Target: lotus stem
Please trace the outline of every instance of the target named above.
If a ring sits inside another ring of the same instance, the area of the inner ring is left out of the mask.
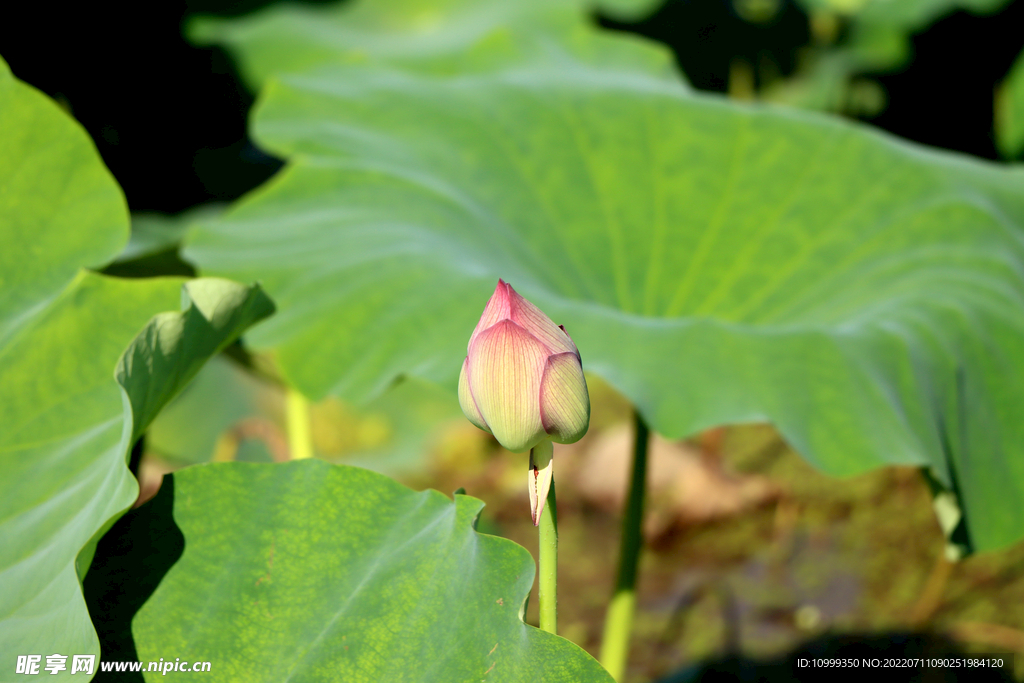
[[[603,665],[616,681],[622,681],[625,673],[636,601],[636,587],[639,557],[642,544],[642,525],[645,491],[649,430],[639,413],[635,411],[635,433],[633,465],[630,486],[622,528],[619,565],[615,588],[607,611],[600,659]]]
[[[311,431],[309,403],[305,396],[293,387],[288,387],[286,395],[286,423],[290,456],[292,460],[312,458],[314,454]]]
[[[540,629],[553,634],[557,634],[557,517],[555,485],[552,475],[550,487],[547,491],[546,503],[543,507],[538,521],[539,541],[538,563],[539,567],[538,601]],[[550,441],[545,440],[536,446],[534,450],[548,449],[550,458],[550,451],[553,447]],[[534,451],[530,457],[537,455]]]

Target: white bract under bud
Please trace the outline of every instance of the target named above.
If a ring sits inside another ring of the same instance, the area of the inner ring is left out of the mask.
[[[545,439],[561,443],[571,443],[580,439],[589,428],[590,404],[579,352],[569,335],[504,281],[499,280],[496,290],[488,302],[468,344],[468,354],[462,366],[459,385],[459,397],[462,410],[473,424],[491,433],[508,451],[519,452],[529,450]]]

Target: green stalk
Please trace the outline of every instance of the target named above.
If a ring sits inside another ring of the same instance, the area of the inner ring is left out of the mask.
[[[553,477],[547,494],[546,503],[541,513],[538,525],[539,535],[539,584],[538,591],[539,623],[541,629],[553,634],[557,634],[557,518],[555,484]],[[551,448],[550,442],[545,442],[547,448]]]
[[[314,454],[311,433],[310,414],[308,401],[302,393],[289,386],[286,395],[286,423],[289,448],[291,459],[295,460],[312,458]]]
[[[636,597],[636,586],[639,556],[642,545],[642,525],[646,476],[649,429],[639,413],[635,411],[635,436],[632,475],[622,528],[619,565],[615,588],[607,611],[600,660],[603,665],[617,682],[623,680],[628,654]]]

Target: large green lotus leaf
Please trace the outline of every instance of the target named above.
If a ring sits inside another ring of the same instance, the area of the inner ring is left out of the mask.
[[[216,680],[263,681],[427,682],[612,681],[598,663],[573,643],[525,625],[520,616],[534,577],[534,562],[523,548],[507,540],[476,533],[474,526],[483,502],[457,494],[454,501],[435,491],[414,492],[385,477],[359,468],[310,460],[279,464],[229,463],[196,466],[173,474],[173,516],[184,537],[184,553],[133,620],[132,629],[140,660],[148,662],[179,652],[210,663]],[[184,680],[194,673],[149,673],[147,681]]]
[[[182,313],[158,315],[145,324],[155,311],[175,307],[183,284],[175,278],[132,282],[83,273],[4,344],[0,358],[0,411],[5,417],[0,443],[0,524],[5,541],[0,551],[0,579],[6,589],[0,595],[0,645],[7,654],[98,653],[98,644],[82,598],[79,580],[87,568],[98,536],[135,500],[139,488],[126,466],[126,452],[160,406],[184,384],[206,358],[241,332],[252,321],[269,313],[268,302],[259,290],[217,280],[188,282],[186,292],[207,287],[231,289],[231,295],[212,299],[199,294]],[[231,325],[224,326],[199,303],[213,303],[218,311],[232,310]]]
[[[0,58],[0,128],[3,132],[0,147],[0,225],[3,231],[0,252],[0,344],[50,301],[76,274],[81,266],[99,266],[128,239],[127,209],[121,191],[101,162],[88,136],[55,105],[43,95],[13,77],[6,63]]]
[[[179,308],[182,280],[126,281],[81,271],[114,258],[128,237],[128,215],[122,194],[84,131],[47,97],[15,79],[0,60],[0,244],[0,416],[0,539],[0,651],[5,652],[0,680],[15,680],[16,654],[98,654],[98,644],[79,586],[99,536],[135,499],[139,487],[125,465],[128,448],[163,402],[184,384],[210,353],[228,342],[250,323],[269,312],[269,300],[258,290],[218,280],[189,283],[185,312],[153,317],[158,311]]]
[[[1024,533],[1024,173],[915,146],[840,121],[797,111],[742,107],[716,97],[693,96],[659,79],[606,74],[583,67],[442,78],[369,68],[335,68],[271,81],[254,116],[258,141],[292,163],[283,172],[216,222],[196,225],[185,252],[203,271],[243,279],[261,278],[281,312],[248,338],[257,348],[274,349],[286,376],[314,398],[329,393],[356,400],[373,396],[400,374],[415,375],[454,387],[470,332],[500,275],[571,331],[587,369],[604,377],[634,401],[657,431],[676,438],[717,423],[771,420],[807,459],[830,474],[849,475],[889,462],[930,466],[940,482],[961,492],[974,542],[982,549],[1009,543]]]
[[[221,43],[231,49],[249,86],[257,91],[270,74],[304,70],[317,65],[384,61],[417,70],[451,73],[487,70],[510,63],[582,59],[611,68],[633,67],[678,79],[668,50],[624,35],[614,37],[594,31],[586,11],[592,3],[581,0],[361,0],[320,7],[280,4],[241,18],[195,17],[186,31],[195,43]],[[659,0],[606,0],[601,7],[620,18],[637,17],[652,9]]]
[[[1018,157],[1024,150],[1024,51],[1015,61],[1006,78],[1001,85],[997,94],[995,106],[995,127],[996,141],[1001,153],[1008,158]]]

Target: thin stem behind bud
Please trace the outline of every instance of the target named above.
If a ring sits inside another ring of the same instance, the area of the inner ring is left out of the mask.
[[[539,566],[538,600],[540,623],[540,629],[556,634],[557,628],[557,519],[555,484],[552,477],[545,504],[542,509],[538,522],[539,538],[538,562]],[[551,441],[545,441],[534,448],[538,450],[543,448],[552,449]],[[531,456],[531,462],[535,459]]]
[[[639,413],[635,412],[635,435],[633,469],[622,529],[620,559],[615,590],[607,612],[600,661],[616,681],[623,680],[628,654],[634,611],[639,557],[642,544],[642,525],[645,489],[649,430]]]
[[[286,397],[286,419],[290,457],[294,460],[311,458],[314,454],[311,432],[309,402],[301,392],[294,388],[288,387]]]

